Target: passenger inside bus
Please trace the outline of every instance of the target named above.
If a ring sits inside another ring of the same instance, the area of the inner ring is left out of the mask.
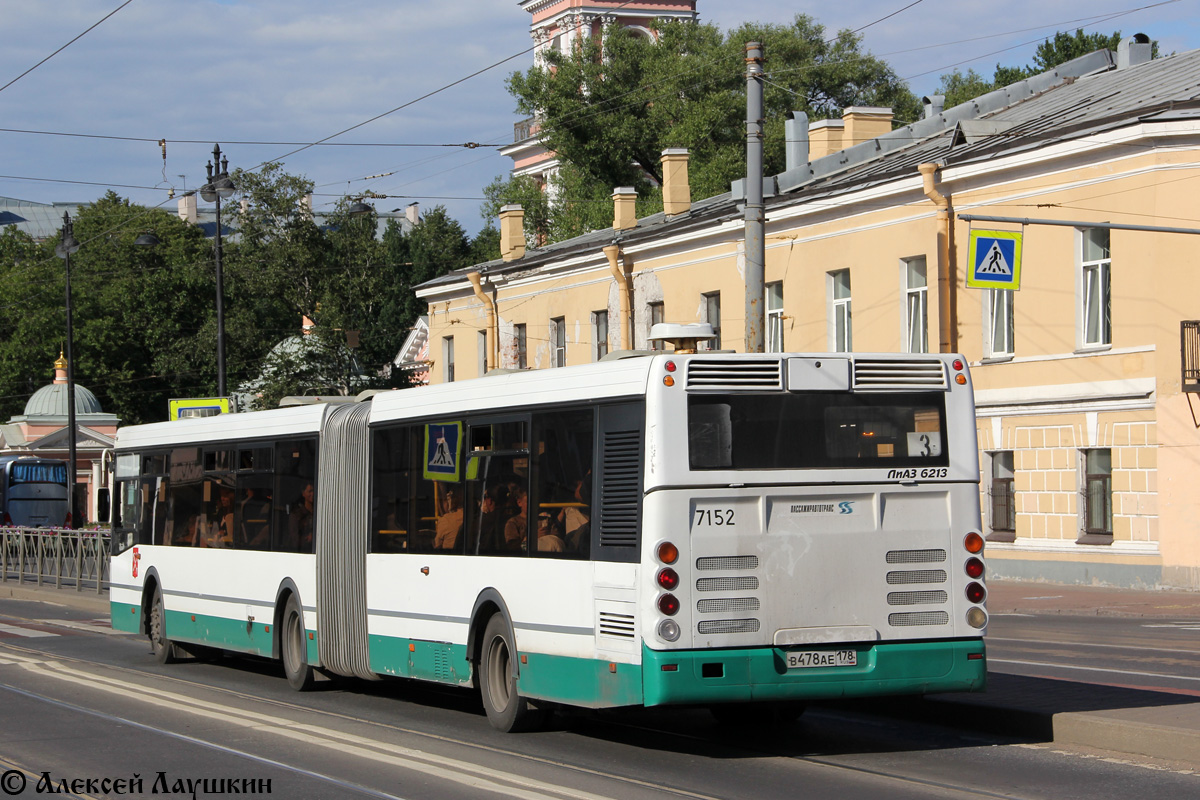
[[[456,550],[463,527],[464,513],[461,500],[461,490],[454,486],[448,486],[445,491],[443,501],[443,512],[437,521],[434,549],[451,551]]]
[[[505,550],[510,551],[524,550],[526,543],[527,521],[527,507],[528,499],[526,490],[522,486],[514,484],[510,489],[510,496],[518,511],[506,522],[504,535],[505,539]]]
[[[480,502],[480,510],[478,521],[477,554],[494,554],[502,552],[505,548],[504,530],[506,521],[505,512],[508,496],[508,487],[502,483],[489,488],[484,492]]]
[[[288,539],[284,549],[293,552],[311,553],[313,540],[314,502],[315,493],[313,484],[309,481],[304,487],[298,500],[292,504],[288,522]]]
[[[565,542],[560,533],[557,521],[549,511],[544,511],[539,514],[537,530],[537,551],[544,552],[563,553],[566,549]]]

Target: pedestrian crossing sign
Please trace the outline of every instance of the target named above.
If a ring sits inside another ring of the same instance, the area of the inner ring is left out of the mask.
[[[424,478],[430,480],[456,482],[460,481],[461,444],[462,440],[462,422],[453,423],[430,423],[425,426],[425,455]]]
[[[1023,233],[1016,231],[998,231],[972,230],[970,236],[966,285],[970,288],[1016,290],[1020,289],[1020,280]]]

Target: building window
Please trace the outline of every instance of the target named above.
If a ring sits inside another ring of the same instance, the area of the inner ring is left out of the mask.
[[[829,336],[829,350],[836,352],[850,352],[852,347],[851,279],[849,269],[827,273]]]
[[[992,535],[988,539],[995,541],[1011,541],[1015,540],[1016,516],[1014,485],[1014,455],[1012,451],[994,452],[991,457],[992,473],[990,492],[990,519]]]
[[[526,369],[528,365],[527,358],[527,336],[525,324],[514,324],[514,336],[516,368],[521,369]]]
[[[664,322],[664,303],[660,301],[648,303],[648,308],[649,330],[652,330],[654,325]],[[653,350],[662,350],[663,346],[662,342],[656,341],[648,341],[648,349]]]
[[[986,358],[1005,358],[1014,356],[1014,321],[1013,306],[1014,292],[1000,289],[988,290],[985,298],[987,320],[985,348]]]
[[[912,353],[928,353],[928,333],[926,259],[922,256],[904,260],[905,288],[905,351]]]
[[[1111,304],[1109,231],[1105,229],[1088,229],[1081,232],[1080,302],[1081,343],[1083,347],[1111,346]]]
[[[766,346],[767,352],[784,352],[783,319],[783,286],[782,281],[766,284],[766,307],[767,335]]]
[[[1084,533],[1089,537],[1104,537],[1109,540],[1113,535],[1112,512],[1112,474],[1110,449],[1090,449],[1083,451],[1084,481],[1083,501]]]
[[[550,341],[553,367],[562,367],[566,366],[566,333],[565,318],[560,317],[550,319]]]
[[[608,323],[609,315],[607,310],[592,312],[593,348],[593,360],[598,361],[609,353],[609,340]]]
[[[702,294],[705,316],[705,321],[711,325],[714,337],[703,345],[704,349],[711,350],[721,350],[721,309],[720,292]]]
[[[455,373],[454,354],[454,336],[443,337],[443,374],[445,382],[453,382]]]

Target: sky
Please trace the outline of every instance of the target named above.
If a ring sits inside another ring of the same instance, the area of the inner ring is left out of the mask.
[[[369,190],[389,197],[373,201],[380,211],[441,204],[473,235],[481,226],[482,188],[512,167],[495,147],[462,148],[461,144],[511,144],[517,115],[504,79],[532,64],[529,14],[514,0],[346,0],[336,3],[301,0],[0,0],[0,196],[38,202],[88,202],[111,190],[138,203],[175,209],[174,195],[201,186],[214,143],[220,143],[232,170],[280,160],[286,171],[314,180],[317,209]],[[887,61],[918,96],[934,92],[942,73],[973,68],[989,79],[996,64],[1030,64],[1036,45],[1060,29],[1148,34],[1166,54],[1200,47],[1200,0],[1002,0],[856,0],[840,3],[812,0],[697,0],[700,19],[728,29],[748,21],[788,24],[799,13],[809,14],[830,32],[861,29],[862,48]]]

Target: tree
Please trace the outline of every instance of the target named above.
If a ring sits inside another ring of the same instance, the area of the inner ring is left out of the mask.
[[[991,81],[986,80],[974,70],[968,69],[965,74],[957,70],[941,76],[939,87],[935,93],[944,95],[946,108],[966,102],[989,92],[1050,70],[1059,65],[1101,49],[1117,50],[1122,37],[1120,30],[1108,35],[1097,33],[1086,33],[1080,28],[1073,34],[1058,31],[1052,39],[1048,38],[1036,48],[1032,64],[1022,67],[997,65]],[[1158,58],[1158,45],[1156,41],[1152,45],[1151,58]]]
[[[803,14],[790,25],[747,24],[724,35],[716,26],[664,21],[654,42],[614,25],[566,53],[550,51],[547,64],[510,76],[508,84],[520,112],[537,115],[544,144],[577,173],[560,177],[559,200],[549,228],[552,240],[583,226],[556,223],[562,213],[587,215],[572,208],[575,202],[596,202],[620,186],[634,186],[642,198],[651,198],[655,184],[661,183],[660,153],[666,148],[685,147],[690,151],[689,174],[693,197],[708,197],[728,190],[731,181],[744,175],[745,108],[744,45],[751,40],[764,43],[768,81],[764,89],[766,171],[780,172],[784,167],[784,112],[802,110],[815,119],[838,116],[850,105],[890,105],[899,116],[916,116],[917,101],[886,63],[861,50],[861,38],[846,30],[828,40],[824,28]]]

